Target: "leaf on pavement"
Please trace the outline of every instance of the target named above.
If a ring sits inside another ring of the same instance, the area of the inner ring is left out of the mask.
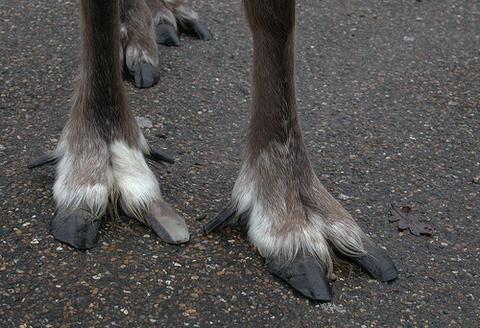
[[[423,222],[415,215],[411,213],[411,207],[407,206],[402,206],[397,208],[395,205],[391,204],[390,214],[393,217],[389,218],[389,222],[397,222],[398,230],[404,230],[409,229],[410,233],[417,236],[424,235],[431,236],[435,230],[435,226],[427,222]]]

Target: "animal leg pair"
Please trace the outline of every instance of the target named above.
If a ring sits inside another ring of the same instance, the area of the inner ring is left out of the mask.
[[[202,40],[211,40],[211,34],[201,21],[197,13],[185,4],[183,0],[120,0],[121,39],[121,56],[124,63],[126,75],[132,77],[137,88],[149,88],[158,82],[160,77],[159,72],[158,52],[157,43],[169,46],[180,46],[179,32],[183,32],[195,35]]]
[[[249,239],[266,260],[268,270],[281,278],[302,294],[311,299],[327,301],[333,299],[327,279],[333,268],[333,257],[338,256],[360,266],[382,282],[397,278],[396,268],[386,254],[367,237],[353,219],[319,182],[308,158],[296,111],[294,79],[294,38],[295,0],[245,0],[245,8],[254,40],[253,100],[246,155],[227,209],[205,227],[205,232],[210,232],[236,217],[246,216]],[[156,179],[146,164],[145,157],[155,155],[145,141],[127,105],[121,78],[118,52],[120,48],[120,10],[117,0],[105,1],[83,0],[81,4],[82,18],[82,64],[76,100],[55,154],[44,158],[45,163],[58,161],[54,193],[57,210],[51,229],[55,237],[78,248],[92,248],[97,240],[99,223],[108,206],[120,207],[129,215],[152,227],[163,240],[173,243],[186,242],[189,236],[185,221],[163,200]]]

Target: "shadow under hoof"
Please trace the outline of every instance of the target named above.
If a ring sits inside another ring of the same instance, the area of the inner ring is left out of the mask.
[[[312,300],[319,301],[328,302],[332,300],[332,291],[327,279],[325,271],[314,257],[307,255],[300,254],[292,261],[282,263],[278,260],[267,261],[267,268],[269,272],[283,280],[293,288],[304,296]]]
[[[98,232],[101,224],[101,220],[85,210],[79,209],[68,215],[57,215],[55,216],[51,225],[51,231],[55,239],[72,246],[77,249],[84,250],[90,249],[97,245],[98,237]]]

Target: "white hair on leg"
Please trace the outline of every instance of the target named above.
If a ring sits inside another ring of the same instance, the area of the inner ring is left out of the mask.
[[[128,45],[126,48],[125,62],[130,71],[134,71],[138,64],[142,62],[148,63],[155,67],[157,66],[158,60],[157,56],[152,56],[144,49],[140,47]]]
[[[268,213],[263,208],[261,203],[256,202],[250,213],[248,234],[251,241],[256,247],[261,255],[266,258],[280,258],[286,263],[293,260],[299,253],[310,254],[317,258],[330,275],[332,271],[333,265],[327,241],[324,232],[325,227],[320,220],[315,220],[308,219],[302,224],[293,224],[289,225],[289,230],[285,232],[279,232],[275,224],[278,219],[273,212]]]
[[[152,204],[156,200],[161,199],[161,194],[159,186],[155,176],[148,166],[143,155],[142,150],[129,147],[124,141],[115,141],[110,146],[111,162],[115,186],[118,191],[122,208],[130,215],[144,222],[144,216]]]
[[[366,255],[366,253],[363,242],[365,239],[365,234],[353,219],[348,221],[338,220],[327,223],[325,232],[329,240],[338,252],[348,257],[360,257]]]
[[[238,177],[232,191],[232,200],[237,210],[237,213],[241,214],[246,212],[252,207],[254,190],[253,191],[254,186],[251,178],[248,173],[248,166],[245,162],[241,169]]]
[[[81,154],[74,155],[62,141],[56,152],[62,154],[61,158],[56,168],[57,172],[53,190],[53,195],[58,211],[63,214],[68,214],[79,208],[83,208],[99,217],[104,214],[108,203],[109,194],[112,187],[112,176],[107,162],[108,154],[106,146],[95,144],[90,145],[95,149],[88,149],[88,143],[85,144],[87,150]]]
[[[326,233],[326,221],[312,211],[296,211],[292,208],[288,208],[286,201],[289,191],[283,178],[279,177],[268,186],[258,186],[266,181],[258,176],[259,172],[272,172],[276,170],[284,173],[289,171],[278,165],[278,158],[284,158],[288,157],[289,148],[287,144],[275,144],[267,151],[259,155],[255,163],[248,164],[244,163],[232,192],[232,202],[236,207],[239,214],[248,213],[248,234],[252,243],[263,257],[270,259],[282,259],[284,263],[290,262],[300,253],[310,254],[317,258],[330,275],[333,269],[333,264]],[[299,215],[304,216],[303,220],[292,216]],[[303,204],[299,203],[297,208],[303,208]],[[273,159],[271,154],[275,154],[277,160]],[[259,192],[258,188],[263,188],[263,192]],[[268,192],[264,191],[268,187]],[[268,198],[264,200],[266,194]]]

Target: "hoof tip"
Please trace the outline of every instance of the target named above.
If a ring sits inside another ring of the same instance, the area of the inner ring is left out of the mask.
[[[55,239],[70,245],[77,249],[84,250],[90,249],[94,247],[98,240],[98,233],[101,221],[96,217],[90,213],[84,210],[78,210],[68,215],[56,215],[51,226],[51,231]]]
[[[331,288],[326,277],[325,270],[319,265],[314,257],[305,255],[300,255],[292,261],[284,263],[279,263],[279,261],[271,260],[267,265],[268,271],[283,280],[293,288],[304,296],[315,301],[329,302],[332,300],[333,296]]]

